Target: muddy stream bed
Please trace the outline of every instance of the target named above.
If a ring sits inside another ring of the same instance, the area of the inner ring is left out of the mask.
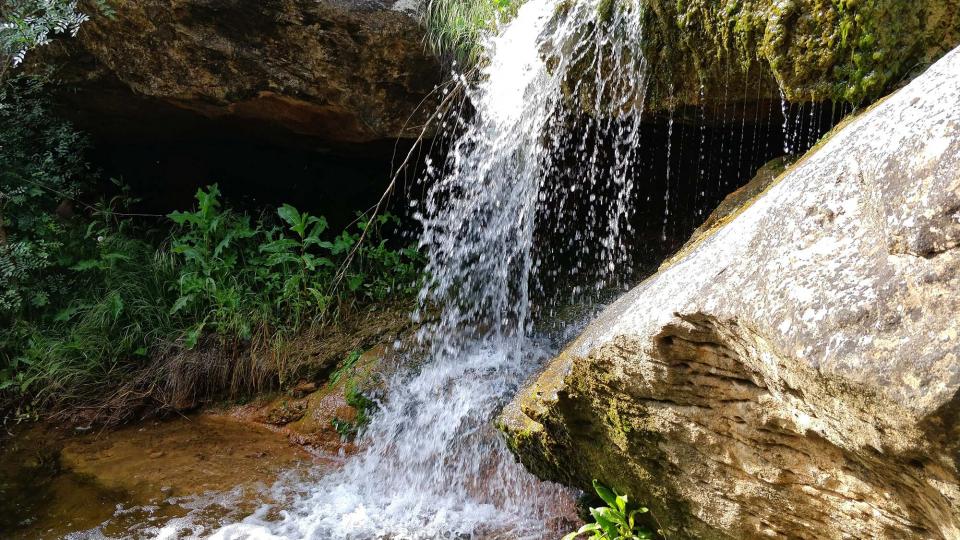
[[[134,425],[117,431],[77,433],[40,425],[17,429],[0,440],[0,537],[16,539],[91,538],[177,538],[204,535],[226,522],[236,521],[285,495],[271,488],[281,475],[307,477],[323,469],[323,463],[278,431],[225,416],[202,414]]]

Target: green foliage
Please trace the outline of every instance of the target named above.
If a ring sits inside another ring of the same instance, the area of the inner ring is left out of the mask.
[[[23,62],[30,49],[48,44],[56,34],[75,36],[83,23],[89,20],[89,14],[79,10],[77,0],[6,0],[0,8],[0,56],[6,58],[5,64],[16,66]],[[91,0],[88,4],[101,13],[112,16],[113,12],[107,0]]]
[[[590,512],[595,521],[582,526],[578,531],[567,534],[562,540],[572,540],[580,536],[585,535],[598,540],[650,540],[656,537],[654,532],[637,523],[637,516],[649,512],[647,508],[633,505],[626,495],[619,495],[596,480],[592,483],[596,492],[607,505],[603,507],[591,508]]]
[[[422,18],[427,30],[426,40],[431,48],[440,56],[457,62],[468,67],[474,66],[480,58],[482,39],[502,22],[511,18],[519,7],[520,0],[431,0],[426,4]]]
[[[196,322],[186,336],[186,346],[191,349],[206,328],[222,336],[250,339],[254,324],[265,324],[293,329],[327,316],[331,307],[363,302],[386,300],[390,296],[409,295],[419,287],[422,262],[416,248],[391,249],[380,235],[380,227],[396,218],[386,214],[370,219],[358,216],[357,233],[346,230],[333,237],[325,237],[328,226],[325,218],[307,214],[286,203],[277,210],[281,225],[270,226],[262,219],[252,226],[250,218],[222,208],[219,188],[215,185],[197,191],[197,206],[193,211],[171,213],[170,218],[178,225],[171,238],[172,252],[180,257],[179,296],[171,309],[171,314],[186,312]],[[357,247],[361,231],[369,231],[365,243]],[[337,275],[342,269],[342,287],[337,290]],[[349,257],[357,246],[355,257]]]
[[[328,377],[328,384],[334,385],[347,373],[355,366],[357,362],[362,356],[362,351],[356,350],[352,350],[336,370]]]
[[[18,321],[11,333],[4,337],[18,339],[23,347],[9,358],[8,374],[0,374],[0,383],[15,384],[19,393],[41,401],[69,402],[104,390],[104,384],[120,379],[148,363],[151,350],[160,346],[176,326],[166,308],[171,302],[170,283],[175,273],[174,261],[156,254],[154,248],[145,242],[128,238],[118,232],[102,238],[99,251],[94,258],[82,261],[74,266],[76,283],[81,284],[81,292],[72,296],[51,320]],[[7,345],[5,351],[17,350]]]
[[[0,408],[39,410],[103,399],[129,381],[136,381],[123,395],[147,395],[168,383],[161,383],[165,361],[205,344],[217,349],[217,359],[233,356],[234,368],[241,355],[262,357],[235,380],[254,381],[253,370],[281,382],[291,365],[280,351],[285,342],[316,324],[335,323],[340,316],[373,303],[408,298],[421,284],[422,259],[413,247],[391,247],[383,234],[399,221],[390,215],[360,216],[349,228],[333,235],[325,219],[286,205],[258,218],[226,208],[217,185],[198,190],[195,207],[146,224],[119,213],[135,201],[121,184],[119,196],[92,205],[77,200],[102,182],[86,162],[87,138],[51,114],[43,95],[43,85],[34,79],[18,78],[7,81],[0,95],[0,389]],[[188,363],[175,377],[196,377],[213,369]],[[203,392],[217,391],[217,385],[200,384]]]
[[[252,332],[252,314],[248,312],[252,303],[252,284],[245,282],[249,272],[251,251],[255,256],[255,230],[251,227],[249,218],[221,208],[219,189],[214,185],[205,190],[197,190],[197,209],[184,212],[174,212],[168,216],[177,226],[171,237],[171,252],[179,257],[180,271],[176,281],[179,291],[179,296],[170,310],[171,315],[182,313],[195,322],[186,336],[187,348],[193,348],[207,324],[220,335],[234,335],[247,340]]]
[[[0,234],[0,321],[8,321],[35,311],[48,309],[52,296],[63,293],[69,286],[62,271],[72,262],[64,254],[64,247],[80,238],[68,215],[69,202],[90,183],[90,169],[83,157],[89,145],[87,138],[72,128],[70,124],[50,115],[50,105],[43,96],[44,81],[40,78],[20,77],[2,83],[0,90]]]

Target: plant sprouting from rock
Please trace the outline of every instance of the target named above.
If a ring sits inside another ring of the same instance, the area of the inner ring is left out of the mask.
[[[655,538],[655,533],[637,522],[637,516],[649,512],[647,508],[634,505],[630,502],[627,496],[618,494],[595,479],[592,484],[596,492],[608,506],[603,507],[591,508],[590,513],[594,521],[583,526],[577,531],[565,535],[562,540],[573,540],[582,536],[598,540],[651,540]]]

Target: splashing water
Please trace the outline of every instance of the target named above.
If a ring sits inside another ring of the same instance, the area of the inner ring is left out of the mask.
[[[310,488],[310,494],[280,510],[280,519],[264,519],[265,511],[218,531],[220,538],[538,538],[559,535],[546,532],[545,523],[570,509],[570,494],[560,487],[539,481],[517,464],[491,422],[500,408],[537,366],[555,352],[548,340],[534,336],[531,302],[539,273],[560,273],[535,249],[537,225],[551,209],[560,208],[589,192],[583,221],[548,224],[598,267],[594,291],[628,269],[626,251],[637,148],[647,82],[643,57],[629,45],[641,43],[641,11],[627,8],[604,14],[599,0],[561,8],[560,0],[529,0],[503,32],[486,43],[488,62],[466,95],[475,112],[456,139],[443,166],[430,169],[430,190],[415,206],[424,229],[421,245],[429,256],[427,271],[431,278],[420,294],[421,305],[438,305],[442,311],[438,321],[425,324],[418,335],[428,352],[425,360],[390,380],[388,396],[363,436],[363,451]],[[565,124],[574,116],[585,126],[571,137]]]

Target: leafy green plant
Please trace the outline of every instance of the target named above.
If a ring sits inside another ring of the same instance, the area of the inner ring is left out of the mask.
[[[613,540],[617,539],[632,540],[650,540],[656,537],[654,532],[637,523],[636,516],[649,512],[647,508],[633,505],[626,495],[619,495],[594,479],[593,484],[594,489],[599,496],[608,506],[603,507],[591,508],[590,513],[594,521],[583,526],[577,531],[565,535],[562,540],[572,540],[584,535],[598,540]]]
[[[179,296],[169,312],[173,315],[185,310],[196,321],[186,335],[186,346],[192,349],[208,324],[216,333],[248,339],[252,332],[252,316],[248,307],[254,304],[251,297],[251,289],[246,283],[251,265],[257,264],[258,254],[252,239],[259,233],[251,225],[249,217],[221,209],[219,186],[215,184],[205,189],[199,189],[196,194],[197,206],[194,210],[170,213],[169,217],[178,227],[171,237],[171,251],[182,258],[181,272],[177,282]]]
[[[399,226],[399,220],[391,214],[383,214],[370,219],[359,216],[357,226],[360,231],[367,233],[367,241],[359,247],[358,256],[353,267],[347,271],[347,286],[350,293],[359,294],[369,301],[381,301],[391,296],[411,296],[418,291],[422,283],[422,269],[425,261],[414,244],[398,249],[391,248],[379,232],[386,225]],[[347,251],[359,238],[359,234],[351,235],[347,230],[337,238],[341,251]]]
[[[293,205],[285,204],[276,212],[287,226],[287,232],[276,228],[267,232],[268,240],[260,249],[267,257],[264,265],[270,270],[262,274],[269,283],[269,289],[278,292],[274,301],[278,309],[284,309],[296,325],[313,313],[323,313],[327,308],[331,299],[323,285],[331,279],[336,266],[330,255],[334,245],[320,237],[328,228],[326,218],[299,212]]]
[[[77,0],[6,0],[0,7],[0,54],[9,58],[4,66],[9,65],[18,66],[25,58],[30,49],[48,44],[56,34],[75,36],[83,23],[89,20],[89,13],[79,10]],[[88,3],[98,12],[112,17],[114,13],[107,0],[92,0]]]
[[[47,83],[43,78],[23,76],[0,83],[0,231],[0,321],[27,316],[32,313],[48,309],[52,298],[70,289],[63,272],[72,262],[66,244],[82,240],[83,229],[75,226],[71,217],[71,200],[89,186],[92,174],[84,157],[89,145],[88,138],[51,113],[51,105],[45,97]]]

